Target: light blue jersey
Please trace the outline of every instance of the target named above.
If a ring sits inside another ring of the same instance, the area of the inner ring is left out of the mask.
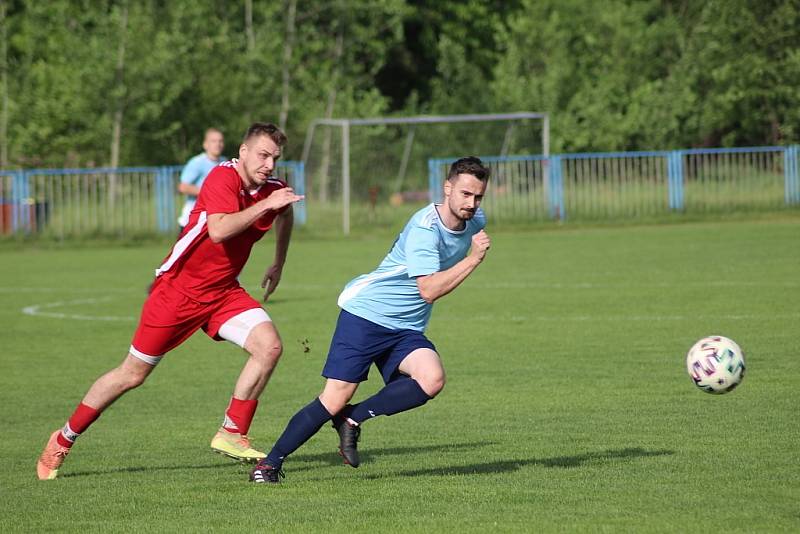
[[[183,168],[180,177],[180,182],[201,187],[206,177],[214,167],[227,160],[223,156],[217,161],[211,160],[204,152],[191,158]],[[189,216],[196,202],[196,196],[192,195],[186,195],[186,200],[182,209],[178,222],[181,227],[185,226],[188,222]]]
[[[432,305],[424,301],[419,292],[415,277],[431,274],[449,269],[464,258],[471,246],[471,237],[485,227],[485,216],[480,207],[462,231],[454,231],[447,228],[441,220],[433,203],[414,214],[407,224],[387,255],[375,271],[358,277],[347,284],[339,297],[338,303],[341,308],[352,314],[390,329],[408,329],[424,332],[431,314]]]

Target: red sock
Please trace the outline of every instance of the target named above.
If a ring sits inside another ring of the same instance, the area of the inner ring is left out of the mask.
[[[62,430],[57,437],[58,443],[64,447],[71,447],[76,439],[99,417],[101,412],[85,404],[80,403]]]
[[[228,409],[226,410],[225,417],[223,424],[223,428],[230,432],[246,435],[251,425],[258,403],[258,399],[250,400],[242,400],[232,397]]]

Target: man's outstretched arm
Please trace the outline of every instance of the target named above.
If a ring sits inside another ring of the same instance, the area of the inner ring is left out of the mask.
[[[207,221],[209,237],[215,243],[221,243],[241,233],[251,225],[264,213],[271,210],[278,210],[292,203],[302,200],[304,196],[296,195],[291,188],[283,188],[273,193],[268,197],[241,211],[233,213],[216,213],[209,216]]]

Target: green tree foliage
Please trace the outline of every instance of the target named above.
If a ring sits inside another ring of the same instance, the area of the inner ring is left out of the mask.
[[[800,136],[800,0],[711,0],[702,3],[689,0],[466,0],[244,0],[237,2],[130,0],[2,0],[4,51],[2,148],[11,167],[108,165],[116,122],[120,127],[120,165],[178,163],[200,150],[203,129],[216,125],[228,135],[227,153],[234,156],[239,136],[250,121],[285,118],[291,144],[286,157],[298,157],[307,126],[314,117],[536,110],[551,112],[553,151],[616,150],[797,143]],[[291,4],[296,7],[295,18],[288,18]]]
[[[509,21],[494,79],[495,101],[500,108],[544,109],[553,113],[554,149],[572,151],[665,148],[699,145],[784,143],[798,141],[798,55],[800,51],[800,3],[796,0],[777,0],[770,2],[713,0],[702,4],[688,1],[612,0],[600,3],[581,0],[525,0],[521,15]]]

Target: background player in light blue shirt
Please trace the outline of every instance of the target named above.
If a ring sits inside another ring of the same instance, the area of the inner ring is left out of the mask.
[[[194,206],[201,187],[206,177],[215,166],[227,159],[222,154],[224,147],[224,138],[222,132],[214,128],[209,128],[205,131],[203,146],[204,152],[193,157],[187,162],[182,170],[178,186],[178,191],[187,196],[178,221],[181,233],[188,222],[190,214]]]
[[[424,335],[434,301],[449,293],[465,280],[483,260],[491,243],[484,230],[485,218],[479,207],[486,188],[489,171],[477,157],[466,157],[455,162],[451,167],[444,185],[444,203],[430,205],[414,214],[378,268],[371,273],[359,276],[346,285],[339,298],[340,313],[323,373],[327,380],[321,395],[294,415],[266,458],[260,461],[250,474],[251,482],[279,483],[283,460],[317,432],[326,421],[332,420],[340,439],[339,451],[347,464],[357,468],[360,463],[357,447],[361,422],[380,415],[391,415],[421,406],[441,392],[445,382],[445,372],[435,347]],[[374,363],[379,370],[386,386],[371,397],[356,405],[348,405],[359,384],[367,379],[369,368]]]

